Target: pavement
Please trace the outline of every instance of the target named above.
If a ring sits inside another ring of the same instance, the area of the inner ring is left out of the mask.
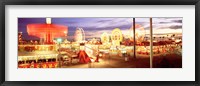
[[[149,68],[150,66],[150,60],[149,56],[143,56],[139,55],[141,56],[135,56],[138,58],[129,57],[129,60],[127,61],[126,62],[124,57],[122,57],[114,56],[106,58],[100,58],[99,62],[95,62],[84,64],[76,63],[78,64],[70,64],[62,66],[62,68]],[[154,56],[153,59],[153,67],[156,68],[182,68],[182,56],[181,56],[174,54],[169,54],[165,56]]]

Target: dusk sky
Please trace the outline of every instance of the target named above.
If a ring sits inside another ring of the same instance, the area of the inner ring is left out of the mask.
[[[51,20],[52,24],[56,24],[68,26],[68,36],[74,36],[75,31],[77,27],[82,28],[84,29],[85,33],[86,36],[99,37],[104,32],[111,33],[113,29],[118,28],[120,28],[121,29],[123,34],[129,34],[130,32],[130,28],[132,28],[133,23],[133,19],[131,18],[52,18]],[[182,18],[153,18],[153,32],[154,34],[173,33],[182,33]],[[46,24],[46,18],[18,18],[18,30],[19,32],[23,32],[23,38],[26,39],[35,38],[33,39],[38,39],[37,37],[29,36],[28,37],[27,30],[27,24],[36,24],[40,23],[42,24]],[[140,24],[146,30],[146,34],[148,34],[149,30],[149,18],[135,18],[136,24]]]

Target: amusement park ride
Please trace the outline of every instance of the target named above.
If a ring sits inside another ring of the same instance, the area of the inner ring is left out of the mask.
[[[54,39],[55,38],[62,37],[66,36],[68,29],[68,27],[63,25],[52,24],[51,22],[51,18],[47,18],[46,20],[46,24],[29,24],[27,25],[27,29],[28,35],[32,36],[36,36],[36,37],[40,38],[41,42],[43,38],[45,40],[41,43],[46,44],[52,44]]]
[[[77,28],[74,35],[74,38],[76,42],[81,43],[85,41],[85,33],[83,29],[84,28]]]

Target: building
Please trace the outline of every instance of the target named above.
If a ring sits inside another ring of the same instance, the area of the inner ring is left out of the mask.
[[[18,32],[18,44],[22,43],[23,39],[22,38],[22,32]]]

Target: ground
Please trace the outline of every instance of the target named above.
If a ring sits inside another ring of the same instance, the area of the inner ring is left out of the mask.
[[[125,58],[121,57],[116,57],[104,58],[100,59],[100,62],[96,62],[83,64],[71,64],[63,65],[62,68],[150,68],[150,60],[149,56],[137,56],[137,58],[129,57],[131,58],[127,61],[125,61]],[[169,54],[165,56],[154,56],[153,59],[153,68],[182,68],[182,56],[179,56],[175,54]]]

